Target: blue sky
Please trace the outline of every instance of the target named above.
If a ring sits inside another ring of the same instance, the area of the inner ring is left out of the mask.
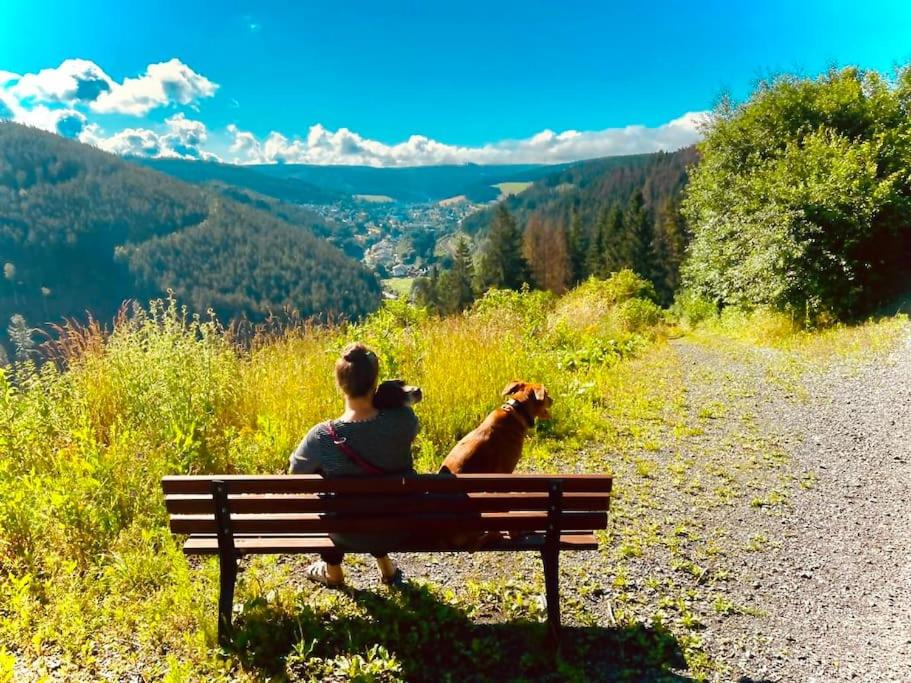
[[[784,71],[813,75],[836,63],[886,70],[911,60],[911,2],[608,2],[239,2],[55,2],[0,0],[0,84],[0,115],[63,132],[115,152],[215,157],[239,161],[299,161],[388,165],[448,162],[552,161],[680,146],[695,140],[697,113],[708,110],[723,91],[745,98],[756,79]]]

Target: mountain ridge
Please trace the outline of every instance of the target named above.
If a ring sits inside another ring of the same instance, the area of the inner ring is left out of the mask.
[[[332,229],[320,218],[304,209],[260,201],[239,203],[210,188],[186,183],[84,144],[14,123],[0,123],[0,240],[4,276],[0,282],[0,317],[5,322],[18,312],[31,324],[90,314],[108,320],[126,299],[147,300],[171,291],[194,312],[204,314],[211,308],[224,322],[240,315],[256,320],[287,307],[306,317],[321,315],[358,317],[377,308],[381,291],[373,273],[313,233]]]

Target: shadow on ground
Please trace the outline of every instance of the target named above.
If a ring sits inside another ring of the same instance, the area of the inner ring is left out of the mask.
[[[682,651],[675,637],[666,631],[637,625],[613,628],[593,627],[564,627],[559,649],[548,640],[545,624],[525,621],[492,624],[476,623],[463,611],[443,601],[421,585],[386,594],[354,590],[347,591],[355,607],[341,608],[343,600],[336,599],[317,611],[303,603],[290,611],[259,600],[246,605],[237,622],[230,656],[257,678],[273,677],[282,680],[306,680],[327,675],[317,669],[327,660],[366,652],[377,643],[399,662],[398,674],[366,676],[359,680],[458,681],[509,680],[662,681],[688,681],[692,679],[673,673],[686,668]]]

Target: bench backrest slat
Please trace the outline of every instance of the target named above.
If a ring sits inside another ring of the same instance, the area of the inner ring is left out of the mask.
[[[237,534],[287,533],[292,534],[321,533],[356,533],[398,535],[404,533],[431,533],[436,535],[468,531],[502,531],[523,532],[546,531],[551,519],[546,512],[521,512],[441,515],[431,515],[338,517],[315,514],[279,514],[231,515],[231,530]],[[607,512],[563,512],[552,517],[557,530],[587,530],[604,529],[607,525]],[[182,534],[213,534],[217,531],[214,515],[171,515],[171,532]]]
[[[251,476],[247,475],[167,476],[162,482],[172,532],[198,536],[217,533],[213,481],[223,481],[232,535],[283,535],[349,533],[399,537],[403,534],[430,535],[441,539],[468,532],[589,532],[606,528],[612,478],[607,475],[576,475],[554,476],[530,475],[426,475],[403,477],[327,479],[314,475]]]
[[[548,493],[470,493],[462,495],[417,494],[391,495],[365,495],[342,497],[327,497],[316,494],[245,494],[229,496],[230,514],[307,513],[322,512],[371,515],[381,511],[392,509],[398,514],[435,514],[477,512],[544,511],[549,507]],[[165,497],[166,510],[171,514],[214,514],[214,500],[210,494],[172,494]],[[605,494],[583,493],[567,493],[562,496],[561,507],[567,511],[603,511],[609,508],[609,496]]]
[[[555,481],[560,482],[563,493],[610,493],[612,478],[606,475],[593,475],[549,476],[520,474],[516,475],[424,475],[413,477],[374,477],[328,479],[315,475],[282,475],[260,476],[239,475],[199,476],[171,476],[161,479],[164,494],[209,494],[211,489],[211,480],[218,479],[226,482],[228,492],[232,494],[253,493],[337,493],[370,494],[487,492],[548,492]]]

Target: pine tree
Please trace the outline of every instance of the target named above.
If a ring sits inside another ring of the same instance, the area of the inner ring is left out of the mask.
[[[438,297],[442,303],[445,312],[449,313],[464,310],[474,301],[473,283],[474,279],[474,267],[470,247],[463,235],[457,240],[452,269],[444,274],[447,278],[441,278]]]
[[[605,263],[605,249],[607,241],[606,233],[608,218],[608,212],[606,208],[601,212],[598,220],[593,224],[586,252],[585,263],[585,271],[588,276],[598,277],[602,277],[606,274]]]
[[[607,276],[622,269],[631,267],[630,244],[623,213],[617,205],[613,204],[605,213],[601,250],[602,256],[602,276]]]
[[[658,215],[658,229],[662,234],[667,246],[667,286],[671,292],[675,292],[680,283],[680,269],[683,261],[688,240],[686,225],[680,210],[679,200],[666,199]]]
[[[670,273],[669,269],[670,261],[670,247],[665,234],[660,225],[655,228],[650,251],[650,265],[651,271],[648,277],[654,285],[660,301],[665,305],[671,302],[674,288],[670,283]]]
[[[480,290],[493,287],[519,290],[527,280],[527,265],[522,255],[522,234],[505,205],[501,203],[497,209],[491,225],[479,272]]]
[[[589,247],[588,235],[583,227],[581,216],[578,208],[574,207],[571,212],[569,232],[567,238],[567,246],[569,253],[571,271],[570,284],[576,285],[586,278],[587,258]]]
[[[652,279],[653,273],[652,259],[653,253],[654,226],[651,217],[645,207],[643,194],[641,190],[636,190],[631,197],[624,218],[624,223],[628,240],[628,266],[641,276],[647,279]]]

